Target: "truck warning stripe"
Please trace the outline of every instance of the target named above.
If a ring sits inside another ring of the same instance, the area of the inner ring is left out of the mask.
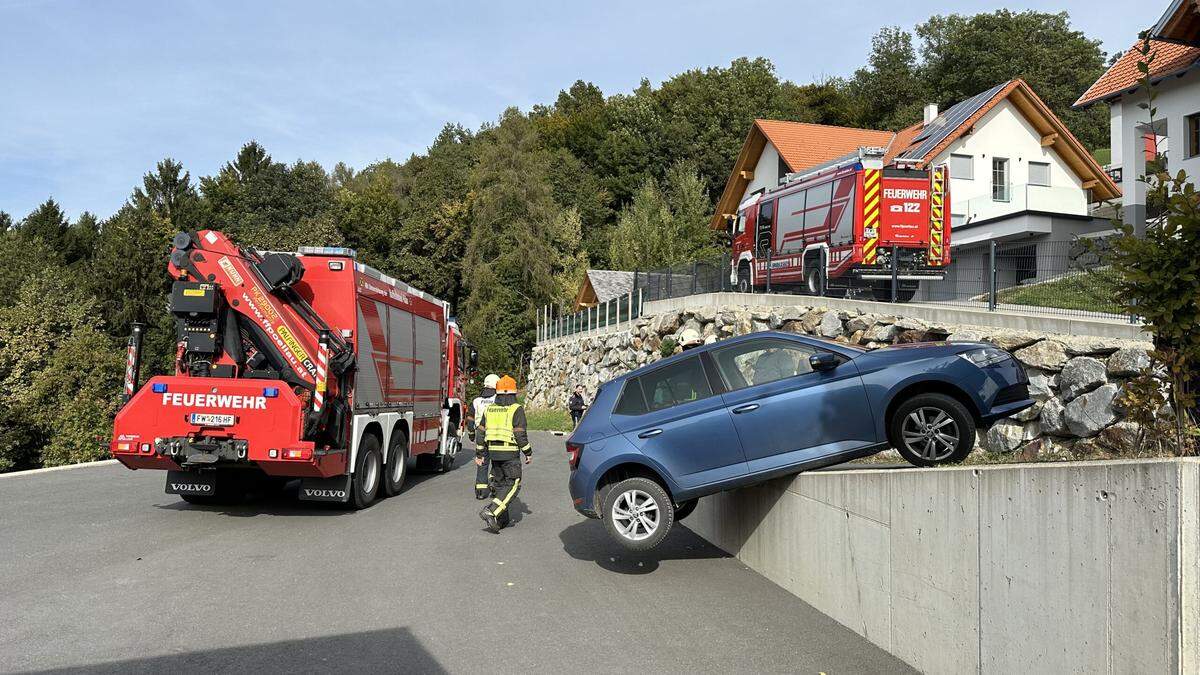
[[[864,231],[873,230],[874,236],[865,238],[863,246],[863,263],[868,264],[875,264],[877,257],[880,211],[880,203],[881,171],[874,169],[865,169],[863,173],[864,197],[864,210],[863,225]]]
[[[941,265],[943,260],[944,219],[945,167],[936,167],[932,174],[931,197],[930,242],[928,256],[928,263],[932,266]]]

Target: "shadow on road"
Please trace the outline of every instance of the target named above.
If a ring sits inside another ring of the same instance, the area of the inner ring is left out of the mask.
[[[191,504],[174,495],[165,495],[178,501],[155,504],[155,508],[166,510],[209,512],[240,518],[263,515],[278,516],[334,516],[351,514],[355,511],[345,504],[298,500],[299,480],[293,480],[278,488],[255,488],[243,499],[231,501],[227,503]],[[433,478],[455,472],[464,465],[464,455],[460,454],[446,474],[415,470],[410,462],[409,472],[400,491],[401,496]]]
[[[447,672],[405,627],[277,642],[258,645],[214,649],[39,671],[34,672],[63,674],[90,673],[116,674],[137,673],[173,673],[334,672],[350,670],[361,672],[438,673]]]
[[[726,558],[730,556],[683,526],[676,525],[660,545],[648,552],[628,552],[609,537],[601,521],[589,519],[567,527],[559,535],[564,551],[574,559],[593,562],[603,569],[615,573],[633,575],[649,574],[657,570],[662,561]]]

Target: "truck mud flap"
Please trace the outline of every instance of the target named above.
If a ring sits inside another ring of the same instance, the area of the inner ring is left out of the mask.
[[[167,494],[208,496],[214,496],[217,490],[216,477],[216,471],[188,471],[170,470],[167,474],[165,490]]]
[[[305,478],[300,481],[299,499],[307,501],[318,501],[344,503],[349,500],[351,475],[345,475],[328,478]]]

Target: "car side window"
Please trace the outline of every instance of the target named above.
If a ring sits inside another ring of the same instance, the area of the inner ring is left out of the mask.
[[[657,411],[688,402],[710,397],[714,394],[698,357],[691,357],[674,364],[657,369],[640,377],[646,405],[650,411]]]
[[[614,408],[614,414],[625,415],[638,415],[645,414],[647,411],[640,384],[639,378],[634,377],[628,380],[623,391]]]
[[[730,391],[768,383],[812,372],[809,358],[817,353],[817,349],[789,341],[772,339],[750,341],[714,351],[713,356],[723,380]]]

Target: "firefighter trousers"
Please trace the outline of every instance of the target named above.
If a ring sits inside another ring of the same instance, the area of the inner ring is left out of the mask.
[[[477,466],[476,473],[475,494],[477,499],[486,499],[490,497],[494,494],[494,490],[491,484],[491,473],[489,457],[487,451],[483,452],[483,463]]]
[[[491,472],[495,485],[495,490],[493,498],[484,508],[485,512],[495,517],[501,527],[507,526],[510,521],[510,511],[513,501],[519,492],[521,483],[521,464],[522,460],[519,452],[510,452],[498,453],[492,452],[490,456]]]

